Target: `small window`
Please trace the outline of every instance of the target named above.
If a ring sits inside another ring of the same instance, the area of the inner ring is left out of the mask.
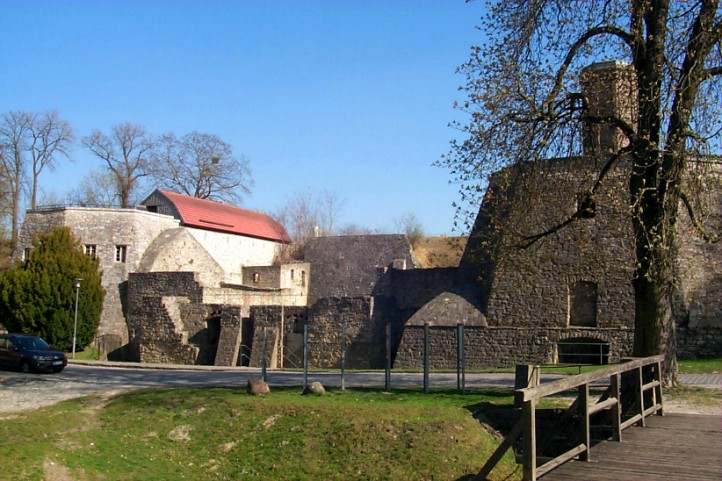
[[[292,281],[294,278],[294,269],[291,269],[290,272],[290,277]]]
[[[22,256],[22,261],[28,261],[30,257],[31,249],[32,248],[27,247],[25,248],[24,248]]]
[[[305,316],[296,314],[298,315],[294,315],[293,328],[293,332],[297,334],[303,333],[303,328],[306,321]]]
[[[93,259],[97,258],[96,257],[97,246],[92,244],[85,244],[83,248],[84,248],[84,252],[87,256],[92,258]]]
[[[253,275],[253,282],[256,283],[260,282],[260,274],[258,272],[254,272]]]
[[[116,262],[125,263],[126,261],[127,250],[127,246],[123,245],[116,245],[115,250],[115,260]]]
[[[305,279],[305,271],[302,270],[301,273],[301,286],[304,287],[305,287],[306,282]]]
[[[154,206],[147,206],[146,208],[148,212],[157,213],[158,211],[158,206],[156,205],[152,205]]]

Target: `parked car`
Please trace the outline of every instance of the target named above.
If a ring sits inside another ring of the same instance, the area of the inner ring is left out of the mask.
[[[2,334],[0,337],[0,365],[6,367],[18,369],[24,372],[36,371],[57,372],[61,372],[67,364],[67,358],[64,353],[54,349],[46,342],[41,338],[36,336],[16,334]]]

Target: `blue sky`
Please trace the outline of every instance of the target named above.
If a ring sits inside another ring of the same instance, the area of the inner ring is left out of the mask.
[[[413,211],[430,234],[452,233],[453,201],[458,197],[446,171],[430,164],[446,151],[455,131],[446,125],[452,120],[465,118],[451,106],[462,95],[457,90],[463,79],[454,71],[482,35],[475,27],[482,12],[480,3],[460,0],[305,1],[25,1],[2,0],[0,19],[0,111],[55,109],[72,124],[78,136],[128,120],[142,125],[153,133],[174,132],[180,135],[193,130],[218,134],[249,159],[255,182],[252,194],[245,199],[245,207],[273,211],[294,192],[310,189],[335,191],[345,201],[340,220],[389,231],[395,218]],[[44,191],[60,195],[75,187],[86,171],[102,165],[77,143],[72,153],[73,162],[63,162],[54,173],[46,173],[41,182]]]

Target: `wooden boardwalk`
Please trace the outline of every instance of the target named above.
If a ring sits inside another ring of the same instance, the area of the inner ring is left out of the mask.
[[[571,461],[551,471],[540,479],[546,481],[722,481],[722,416],[682,415],[668,414],[664,416],[651,416],[646,419],[647,427],[630,427],[622,433],[622,442],[602,441],[591,448],[591,462]]]

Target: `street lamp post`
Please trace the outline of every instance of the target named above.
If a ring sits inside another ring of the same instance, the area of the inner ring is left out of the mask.
[[[77,278],[74,280],[74,284],[76,291],[75,307],[74,322],[73,339],[72,348],[72,359],[75,359],[76,345],[77,327],[78,309],[79,291],[82,279],[83,278]]]

